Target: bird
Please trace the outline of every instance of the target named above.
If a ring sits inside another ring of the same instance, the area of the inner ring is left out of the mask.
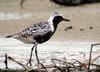
[[[48,20],[49,21],[40,22],[33,24],[19,32],[15,34],[6,36],[6,38],[11,38],[11,37],[19,40],[25,43],[29,44],[33,44],[33,46],[32,46],[29,60],[27,64],[29,64],[30,66],[33,64],[31,63],[33,50],[35,49],[35,53],[38,65],[39,64],[40,64],[37,52],[37,45],[40,44],[41,44],[48,41],[53,35],[55,33],[59,23],[62,21],[66,21],[70,22],[70,20],[63,17],[61,13],[57,12],[54,12],[50,17]]]

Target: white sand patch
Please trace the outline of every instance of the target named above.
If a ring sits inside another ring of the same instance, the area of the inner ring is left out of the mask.
[[[29,17],[33,14],[29,13],[21,13],[23,14],[19,13],[8,13],[0,12],[0,18],[1,22],[3,20],[13,20],[25,18]]]

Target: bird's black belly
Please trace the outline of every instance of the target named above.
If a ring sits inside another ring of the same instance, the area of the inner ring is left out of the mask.
[[[51,31],[49,32],[44,35],[38,35],[33,38],[37,41],[35,42],[38,42],[40,44],[45,42],[49,40],[53,34]]]

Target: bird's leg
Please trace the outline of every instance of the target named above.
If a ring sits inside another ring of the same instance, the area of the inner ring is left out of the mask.
[[[39,60],[37,52],[37,44],[35,47],[35,52],[38,65],[39,65]]]
[[[32,59],[32,54],[35,46],[36,46],[35,43],[31,50],[30,58],[27,64],[28,65],[29,63],[31,67],[32,65],[31,61]]]
[[[46,71],[47,72],[48,72],[44,65],[41,63],[40,62],[38,57],[37,48],[37,43],[35,47],[35,52],[38,65],[39,68],[39,63]]]

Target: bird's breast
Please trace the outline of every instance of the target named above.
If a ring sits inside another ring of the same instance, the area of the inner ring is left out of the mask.
[[[38,35],[34,37],[35,41],[39,43],[43,43],[47,41],[52,37],[53,33],[54,32],[49,31],[51,32],[49,32],[44,35]]]

